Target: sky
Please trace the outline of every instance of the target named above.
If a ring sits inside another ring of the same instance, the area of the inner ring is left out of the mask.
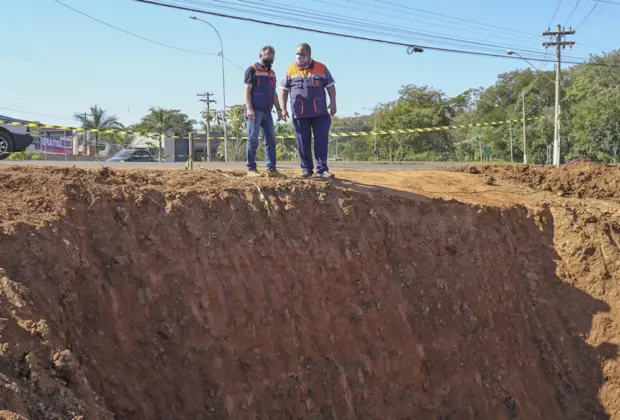
[[[83,113],[96,104],[117,117],[126,125],[138,122],[152,106],[179,109],[198,120],[203,105],[196,94],[208,91],[214,93],[217,108],[223,107],[220,44],[215,31],[206,24],[189,19],[193,14],[215,25],[223,40],[225,61],[226,106],[243,103],[243,70],[256,61],[261,46],[269,44],[276,48],[276,60],[273,68],[279,79],[295,58],[295,48],[301,41],[312,45],[313,58],[326,64],[336,81],[339,116],[366,114],[374,105],[396,99],[401,86],[409,84],[432,86],[453,97],[470,88],[493,85],[499,73],[529,66],[523,61],[426,50],[422,53],[408,54],[406,47],[337,37],[148,5],[131,0],[62,0],[65,4],[106,23],[160,43],[213,55],[181,51],[154,44],[94,21],[52,0],[0,0],[3,22],[0,44],[0,114],[52,124],[75,126],[74,112]],[[598,2],[594,0],[360,0],[296,0],[285,2],[262,0],[163,0],[169,3],[222,13],[410,44],[503,54],[510,48],[527,57],[554,59],[554,50],[545,55],[543,33],[551,23],[577,27],[577,33],[567,38],[577,43],[573,50],[566,50],[567,61],[582,61],[590,55],[617,48],[620,4]],[[554,68],[554,62],[543,64],[546,71]]]

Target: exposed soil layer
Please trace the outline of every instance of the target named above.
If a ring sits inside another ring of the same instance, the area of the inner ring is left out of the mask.
[[[524,165],[502,166],[474,166],[455,169],[459,171],[483,175],[487,180],[491,177],[499,179],[515,181],[537,190],[556,193],[561,196],[574,196],[580,198],[613,199],[620,200],[620,166],[616,166],[591,163],[582,163],[562,166],[559,168]]]
[[[604,207],[555,198],[524,206],[480,206],[463,197],[445,200],[384,188],[377,190],[336,182],[260,179],[251,181],[208,171],[89,171],[74,169],[11,168],[1,171],[0,226],[0,419],[221,419],[303,418],[308,419],[620,419],[620,367],[617,357],[620,340],[620,214],[614,202]],[[454,184],[470,175],[451,173]]]

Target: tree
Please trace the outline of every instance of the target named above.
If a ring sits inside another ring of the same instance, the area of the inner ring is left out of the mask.
[[[151,107],[148,114],[142,118],[141,122],[134,127],[134,131],[141,133],[156,133],[158,138],[158,143],[159,147],[158,156],[160,163],[162,160],[162,138],[166,135],[182,135],[187,134],[193,131],[193,127],[197,122],[189,118],[186,114],[174,109],[165,109],[161,107]]]
[[[405,129],[417,129],[429,127],[448,126],[451,121],[451,108],[448,99],[443,92],[427,86],[406,85],[400,89],[398,99],[389,103],[379,105],[377,112],[377,129],[382,130]],[[390,160],[423,160],[445,159],[451,157],[454,153],[452,139],[446,130],[406,133],[382,135],[379,143],[380,153],[384,156],[388,156]]]
[[[123,126],[115,115],[108,115],[106,111],[101,108],[97,105],[91,106],[88,112],[74,114],[74,118],[81,123],[81,128],[87,129],[104,130],[119,130],[123,129]],[[95,139],[96,153],[100,152],[98,151],[99,141],[106,141],[116,143],[122,143],[124,139],[122,135],[115,133],[98,133],[94,133]],[[83,135],[85,144],[88,137],[85,132]]]
[[[346,160],[367,160],[372,159],[373,153],[373,135],[359,136],[337,137],[333,136],[334,140],[338,142],[338,155]],[[361,132],[365,132],[372,131],[373,127],[373,116],[365,115],[360,115],[356,113],[351,117],[332,117],[331,133]]]
[[[226,118],[229,136],[228,152],[234,162],[245,158],[245,148],[247,140],[245,133],[246,126],[246,122],[244,114],[244,110],[242,105],[235,105],[230,107],[226,112]],[[218,158],[223,158],[225,154],[224,143],[221,143],[218,147]],[[221,123],[224,120],[220,110],[214,118]]]
[[[605,55],[592,57],[590,61],[599,65],[586,66],[582,65],[570,69],[570,84],[566,90],[562,111],[563,119],[563,126],[567,126],[569,130],[562,130],[564,135],[569,135],[571,140],[567,148],[562,149],[567,160],[578,157],[590,157],[605,162],[612,162],[617,151],[616,146],[620,139],[620,63],[620,51],[615,51]]]

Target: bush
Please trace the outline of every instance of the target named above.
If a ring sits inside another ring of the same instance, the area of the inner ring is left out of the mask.
[[[13,161],[32,160],[44,160],[44,156],[40,153],[35,153],[27,151],[23,151],[21,152],[17,152],[11,153],[11,155],[6,159],[9,160]]]

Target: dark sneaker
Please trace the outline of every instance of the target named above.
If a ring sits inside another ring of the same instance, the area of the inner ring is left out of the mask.
[[[301,177],[304,178],[310,178],[312,176],[312,172],[310,171],[302,171]]]
[[[268,171],[267,174],[268,177],[275,177],[273,178],[279,177],[283,177],[283,175],[279,172],[276,170],[272,170],[274,171]]]

